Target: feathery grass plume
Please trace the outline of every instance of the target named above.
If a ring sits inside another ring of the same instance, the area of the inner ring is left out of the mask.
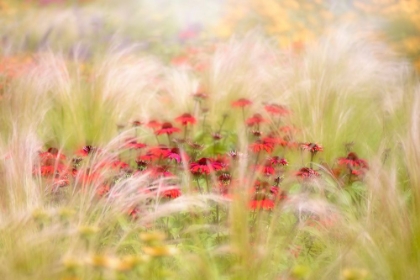
[[[369,134],[365,142],[368,147],[378,147],[382,128],[383,104],[389,104],[389,98],[396,99],[402,94],[400,88],[404,83],[408,72],[405,64],[397,60],[395,55],[384,45],[370,39],[371,30],[364,32],[353,32],[355,26],[347,26],[325,36],[318,42],[309,46],[302,57],[298,59],[291,67],[293,71],[287,71],[287,99],[289,99],[297,117],[295,121],[299,127],[305,127],[304,136],[308,139],[316,139],[325,146],[330,148],[324,154],[328,158],[344,143]],[[400,93],[394,96],[389,91]],[[280,69],[279,76],[283,76]]]

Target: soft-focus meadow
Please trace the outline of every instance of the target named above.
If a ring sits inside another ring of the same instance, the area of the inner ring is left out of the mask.
[[[101,0],[0,0],[0,279],[266,279],[281,280],[318,279],[366,280],[375,279],[419,279],[420,271],[420,66],[420,2],[383,0],[358,1],[248,0],[191,1]]]

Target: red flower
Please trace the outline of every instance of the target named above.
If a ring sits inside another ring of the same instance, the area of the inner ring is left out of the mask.
[[[139,208],[135,207],[132,207],[128,209],[127,214],[133,219],[137,219],[140,211]]]
[[[134,127],[138,127],[142,125],[143,123],[140,121],[136,120],[132,122],[132,124]]]
[[[188,154],[181,152],[179,148],[172,148],[166,156],[166,158],[175,160],[178,163],[180,163],[183,157],[187,162],[189,159]]]
[[[153,129],[154,130],[155,130],[161,127],[162,124],[159,122],[155,120],[151,120],[145,125],[148,127]]]
[[[263,140],[258,139],[256,142],[250,145],[250,149],[255,153],[262,152],[260,151],[264,150],[269,153],[271,153],[272,152],[274,148],[274,144],[271,143]]]
[[[290,113],[290,112],[286,107],[276,104],[268,104],[264,107],[266,111],[274,115],[286,115]]]
[[[177,198],[178,197],[182,195],[181,190],[177,187],[174,187],[166,189],[161,193],[162,197],[173,199]]]
[[[362,159],[358,158],[357,154],[353,152],[350,152],[347,156],[346,158],[339,158],[338,160],[338,164],[341,165],[347,165],[352,168],[355,167],[365,168],[368,169],[368,165],[366,161]]]
[[[310,152],[314,154],[320,151],[323,151],[323,147],[317,144],[313,143],[304,143],[300,144],[300,147],[305,150],[309,150]]]
[[[176,121],[181,123],[183,125],[187,125],[188,123],[193,124],[197,123],[196,122],[196,120],[191,114],[187,113],[184,113],[184,114],[180,116],[175,119]]]
[[[273,186],[270,188],[270,192],[274,197],[276,201],[282,201],[286,199],[287,197],[287,196],[286,192],[282,190],[277,186]]]
[[[259,124],[263,122],[265,122],[265,121],[260,114],[257,113],[255,114],[251,117],[246,120],[246,124],[249,126],[253,126],[257,124]]]
[[[271,164],[267,164],[263,165],[257,166],[257,170],[266,176],[274,175],[275,173],[275,171],[274,166],[273,168]]]
[[[99,182],[103,182],[103,180],[102,175],[97,172],[91,172],[90,169],[88,169],[84,172],[78,172],[77,175],[76,179],[82,186],[91,184],[95,184]]]
[[[231,176],[230,173],[225,172],[221,174],[220,174],[218,178],[219,182],[223,184],[223,185],[227,185],[230,184],[231,180]]]
[[[167,166],[156,166],[158,167],[149,168],[148,170],[150,171],[150,175],[152,178],[169,177],[174,177],[174,174],[173,174],[169,171]]]
[[[54,165],[44,165],[39,167],[39,169],[35,169],[33,172],[34,175],[39,174],[44,177],[53,176],[51,175],[59,174],[63,173],[66,169],[66,166],[62,164],[58,164]]]
[[[295,175],[304,179],[309,179],[314,177],[318,177],[321,175],[318,172],[310,168],[304,167],[297,172],[296,173]]]
[[[90,145],[86,145],[88,146],[85,146],[81,149],[75,152],[77,153],[74,153],[78,156],[85,157],[92,153],[95,149],[95,148]]]
[[[263,138],[262,140],[265,142],[270,143],[274,145],[275,145],[275,144],[284,146],[287,141],[286,142],[283,138],[274,136],[273,135],[269,135],[269,136]]]
[[[214,161],[208,158],[202,158],[196,162],[191,163],[190,166],[190,171],[195,175],[202,174],[209,175],[211,171],[215,171],[223,169],[223,168],[222,164],[216,161]]]
[[[160,146],[152,147],[150,148],[148,152],[149,153],[155,157],[157,159],[162,158],[166,158],[171,152],[171,150],[167,147],[163,145],[158,145]]]
[[[251,210],[261,210],[259,209],[268,210],[272,210],[275,206],[274,202],[272,200],[268,199],[264,199],[262,200],[254,200],[250,201],[249,206]]]
[[[288,163],[287,160],[283,158],[279,158],[278,156],[275,156],[270,158],[269,157],[269,161],[271,165],[279,165],[279,164],[284,166],[289,164]]]
[[[161,129],[160,129],[154,132],[158,135],[165,134],[169,135],[180,131],[180,129],[172,126],[173,125],[169,122],[166,122],[162,124]]]
[[[104,184],[102,185],[98,187],[97,186],[96,193],[99,197],[103,197],[104,196],[108,193],[109,193],[110,189],[110,186],[106,184]]]
[[[50,162],[50,164],[54,164],[54,161],[58,160],[61,161],[66,159],[66,156],[63,154],[59,153],[59,151],[55,148],[50,148],[46,151],[48,152],[39,152],[39,157],[40,157],[43,164],[49,164],[46,162]]]
[[[232,107],[240,107],[242,108],[250,105],[253,103],[249,100],[244,98],[241,98],[231,103]]]
[[[140,149],[146,147],[146,144],[140,143],[135,140],[136,139],[130,138],[125,140],[127,141],[126,142],[125,146],[129,149]]]

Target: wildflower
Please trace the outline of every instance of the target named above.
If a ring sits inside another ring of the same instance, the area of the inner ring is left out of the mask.
[[[165,134],[170,135],[176,132],[179,132],[180,130],[179,128],[173,127],[173,126],[170,122],[166,122],[162,124],[161,129],[155,131],[156,134],[158,135]]]
[[[319,177],[320,175],[319,173],[311,168],[304,167],[299,170],[299,171],[295,173],[295,175],[302,178],[303,179],[309,179],[315,177]]]
[[[181,159],[181,157],[179,148],[172,148],[168,154],[167,153],[166,158],[175,160],[178,163],[180,163]],[[188,155],[184,154],[185,157]]]
[[[279,156],[274,156],[269,158],[269,161],[271,165],[284,165],[282,166],[288,165],[288,163],[286,159],[278,157]]]
[[[290,111],[285,107],[281,105],[275,104],[268,104],[264,106],[264,108],[267,112],[272,114],[275,115],[286,115],[290,113]]]
[[[94,267],[101,268],[105,268],[109,265],[110,259],[110,258],[104,255],[91,255],[93,256],[89,256],[86,260],[86,262]]]
[[[196,122],[196,118],[194,118],[191,114],[187,113],[184,113],[184,114],[176,118],[175,120],[185,126],[185,125],[190,124],[195,124]]]
[[[66,159],[66,156],[63,154],[59,153],[58,149],[50,147],[46,152],[39,152],[39,156],[43,164],[53,164],[53,162],[57,160],[61,161]]]
[[[221,169],[225,169],[228,168],[230,161],[229,163],[229,158],[226,156],[222,155],[218,155],[214,160],[213,162],[216,164],[220,164],[221,168]]]
[[[75,152],[77,153],[74,153],[78,156],[85,157],[92,153],[95,149],[95,148],[90,145],[86,145],[88,146],[85,146],[81,149]]]
[[[274,186],[270,187],[270,193],[274,196],[275,200],[280,201],[282,201],[286,199],[287,197],[287,193],[279,188],[278,186]]]
[[[180,189],[177,187],[173,187],[171,188],[166,189],[161,193],[162,197],[173,199],[178,197],[182,194]]]
[[[366,161],[362,159],[358,158],[357,154],[353,152],[350,152],[347,156],[346,158],[339,158],[338,160],[338,164],[341,165],[346,165],[352,168],[355,167],[365,168],[368,169],[368,165]]]
[[[252,133],[252,135],[256,137],[260,137],[262,134],[262,132],[258,130],[253,130]]]
[[[266,165],[257,166],[257,170],[266,176],[274,175],[275,173],[275,171],[274,166],[273,168],[271,164],[264,164]]]
[[[152,243],[164,241],[167,237],[165,234],[165,233],[158,231],[151,231],[147,232],[143,232],[139,234],[139,237],[141,241],[148,243]]]
[[[232,150],[228,152],[228,155],[233,159],[237,159],[238,155],[238,152],[236,150]]]
[[[167,177],[172,177],[175,175],[168,171],[168,166],[156,166],[152,168],[150,168],[150,175],[152,178]]]
[[[148,127],[154,129],[152,130],[156,130],[162,126],[163,125],[159,122],[155,120],[151,120],[145,125]]]
[[[170,155],[171,151],[169,148],[163,145],[158,145],[160,146],[151,147],[148,152],[150,155],[157,159],[164,158],[168,157]]]
[[[275,205],[273,201],[269,199],[263,199],[261,200],[252,200],[249,204],[250,209],[253,210],[259,210],[261,209],[266,210],[270,210],[274,209]]]
[[[284,146],[286,142],[283,138],[276,136],[272,134],[269,135],[263,138],[263,141],[271,143],[274,145],[279,145]]]
[[[128,216],[131,218],[135,220],[136,219],[137,219],[140,212],[139,208],[135,207],[131,207],[127,212]]]
[[[125,162],[118,160],[113,160],[109,161],[105,161],[100,163],[97,168],[100,169],[104,168],[117,169],[125,169],[129,168],[129,165]]]
[[[35,169],[33,172],[33,174],[39,174],[43,177],[48,177],[54,175],[63,173],[67,168],[64,164],[58,164],[54,165],[44,165],[39,167],[39,169]]]
[[[254,144],[253,142],[250,146],[250,148],[254,153],[258,153],[264,150],[269,153],[273,152],[274,146],[272,143],[262,140],[258,139]]]
[[[199,101],[203,100],[208,98],[208,95],[203,92],[197,92],[193,94],[194,99],[198,100]]]
[[[317,144],[313,143],[303,143],[299,146],[304,150],[308,150],[313,154],[315,154],[320,151],[323,151],[323,147]]]
[[[202,174],[206,175],[210,174],[211,171],[215,171],[223,169],[223,167],[221,163],[204,157],[197,161],[190,164],[190,170],[194,175]]]
[[[129,149],[140,149],[146,147],[146,144],[140,143],[135,140],[136,139],[130,138],[125,140],[127,141],[126,142],[125,146]]]
[[[82,265],[82,264],[79,259],[78,259],[74,257],[66,257],[61,261],[64,267],[69,270],[73,270]]]
[[[102,185],[98,187],[97,186],[96,193],[99,197],[103,197],[104,196],[108,193],[109,193],[110,189],[110,186],[106,184],[104,184]]]
[[[136,120],[132,122],[132,124],[134,127],[138,127],[142,125],[143,123],[140,121]]]
[[[221,138],[222,140],[222,135],[221,134],[216,132],[217,133],[213,133],[212,136],[212,138],[216,141],[220,140]]]
[[[251,105],[253,103],[249,100],[244,98],[241,98],[231,103],[231,106],[234,107],[239,107],[241,108],[246,107]]]
[[[231,176],[230,173],[224,172],[221,174],[220,174],[218,178],[219,182],[220,182],[224,185],[228,185],[229,184],[231,180]]]
[[[114,264],[113,268],[118,271],[128,271],[133,269],[141,263],[147,262],[150,259],[146,256],[128,255],[129,256],[125,256],[119,260]]]
[[[251,117],[246,120],[246,124],[249,126],[259,125],[261,123],[265,122],[265,121],[260,114],[257,113],[255,114]]]
[[[143,249],[144,253],[148,255],[153,257],[157,257],[168,256],[176,254],[178,250],[175,247],[171,246],[161,245],[159,246],[155,246],[151,247],[147,246],[143,247]]]
[[[100,229],[96,226],[80,226],[78,229],[79,234],[84,238],[88,238],[98,233]]]

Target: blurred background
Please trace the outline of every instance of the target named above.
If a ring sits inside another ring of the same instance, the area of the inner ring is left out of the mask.
[[[18,72],[19,68],[30,62],[32,53],[50,50],[84,61],[92,59],[103,51],[135,47],[137,51],[160,56],[164,61],[177,65],[184,63],[203,49],[208,52],[214,44],[228,39],[232,36],[242,36],[254,31],[268,37],[281,48],[291,49],[299,53],[326,32],[332,32],[339,26],[356,24],[361,32],[371,32],[373,40],[378,40],[388,43],[400,56],[409,60],[416,69],[420,71],[420,1],[416,0],[230,0],[106,0],[0,0],[0,39],[1,57],[8,63],[0,63],[0,72]]]

